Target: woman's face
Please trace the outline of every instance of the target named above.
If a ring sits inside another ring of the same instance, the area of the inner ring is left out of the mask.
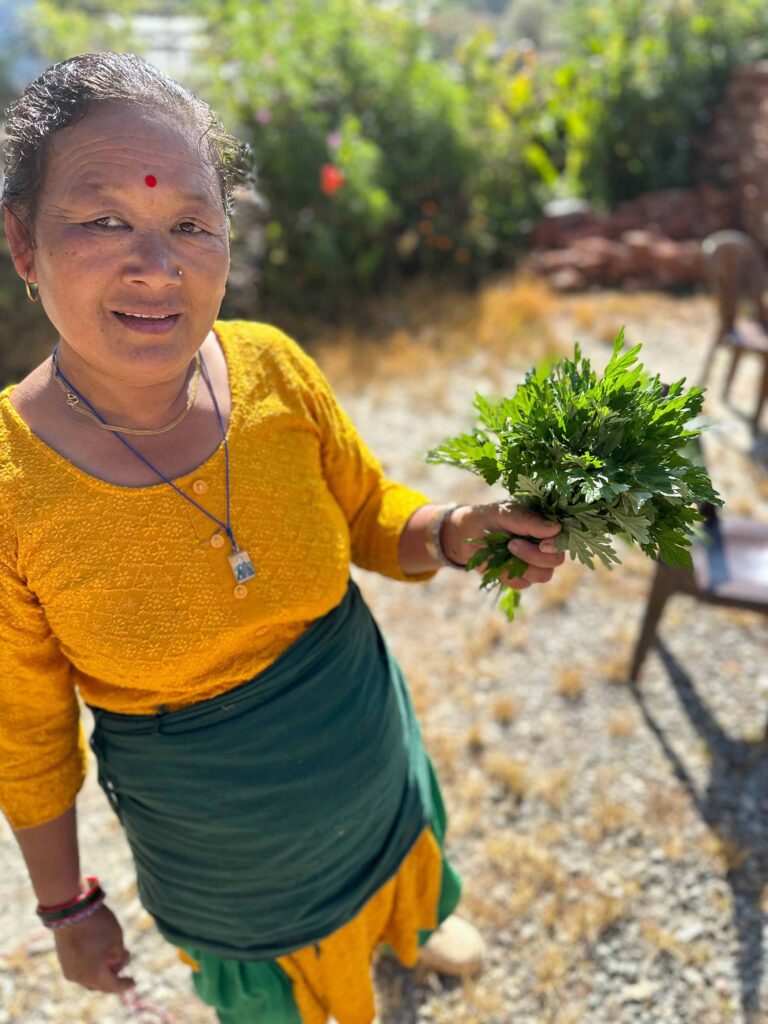
[[[17,269],[39,284],[41,303],[64,343],[95,372],[137,383],[163,380],[185,365],[208,334],[218,314],[229,270],[228,228],[215,172],[197,151],[195,134],[158,111],[107,103],[92,108],[83,120],[54,134],[51,141],[46,172],[33,231],[36,247],[24,253],[12,245]],[[119,314],[178,314],[163,333],[147,333],[131,326],[136,320]]]

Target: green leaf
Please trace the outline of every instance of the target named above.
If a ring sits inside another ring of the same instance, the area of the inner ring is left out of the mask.
[[[521,596],[520,591],[510,588],[504,588],[502,596],[499,602],[499,606],[506,616],[509,621],[513,621],[517,610],[520,604]]]

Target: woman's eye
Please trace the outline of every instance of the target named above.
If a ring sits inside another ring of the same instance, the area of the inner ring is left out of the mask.
[[[180,226],[183,230],[184,226],[194,229],[190,231],[183,231],[182,233],[194,234],[198,233],[202,233],[202,229],[197,225],[192,222],[181,222]]]
[[[89,223],[99,226],[100,227],[109,228],[112,226],[103,222],[110,221],[118,221],[118,223],[123,224],[119,220],[119,218],[109,215],[97,219]]]

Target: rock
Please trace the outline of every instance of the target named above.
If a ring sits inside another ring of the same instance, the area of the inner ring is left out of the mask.
[[[653,998],[659,988],[659,984],[646,980],[629,986],[622,991],[622,1003],[645,1002]]]
[[[700,971],[693,967],[689,966],[682,971],[682,979],[690,986],[697,989],[701,987],[704,979]]]
[[[611,976],[620,978],[629,982],[636,982],[639,970],[639,965],[633,962],[616,960],[610,964],[610,970]]]
[[[681,943],[687,943],[692,942],[699,938],[703,935],[705,930],[703,925],[697,921],[691,921],[685,923],[682,927],[678,928],[675,933],[675,939]]]

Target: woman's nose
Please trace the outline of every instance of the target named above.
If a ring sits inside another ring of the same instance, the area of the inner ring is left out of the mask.
[[[181,283],[180,264],[173,241],[166,238],[159,232],[137,235],[135,243],[126,259],[124,275],[128,281],[141,282],[158,286]]]

